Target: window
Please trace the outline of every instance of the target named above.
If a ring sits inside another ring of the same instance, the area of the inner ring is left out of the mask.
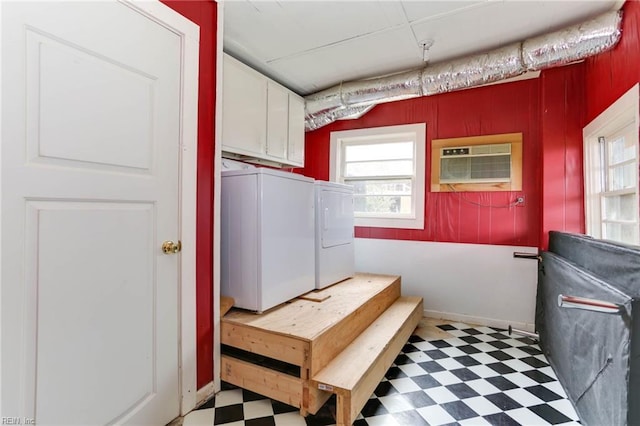
[[[418,124],[394,126],[335,132],[331,132],[331,147],[330,178],[334,181],[352,185],[354,190],[355,225],[363,226],[420,229],[424,229],[425,163],[425,134],[426,124]]]
[[[640,220],[638,189],[639,184],[638,167],[638,86],[637,84],[584,129],[585,159],[585,201],[587,234],[600,238],[636,245],[640,244],[639,224]]]

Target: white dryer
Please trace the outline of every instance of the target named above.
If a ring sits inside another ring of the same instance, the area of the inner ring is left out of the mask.
[[[353,186],[323,181],[315,181],[315,209],[316,213],[315,240],[315,282],[317,290],[354,276],[354,223]]]

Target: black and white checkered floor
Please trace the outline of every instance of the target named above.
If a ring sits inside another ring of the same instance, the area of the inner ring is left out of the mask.
[[[528,338],[512,338],[502,330],[486,327],[470,327],[461,323],[437,326],[454,337],[427,341],[416,335],[411,337],[363,409],[354,425],[388,426],[395,425],[518,425],[579,424],[575,411],[538,345]],[[184,426],[224,425],[231,426],[281,426],[328,425],[334,424],[335,402],[332,398],[315,416],[301,417],[297,409],[245,390],[226,384],[216,398],[185,417]]]

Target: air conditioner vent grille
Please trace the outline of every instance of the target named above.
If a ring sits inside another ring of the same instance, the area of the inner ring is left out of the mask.
[[[475,157],[470,158],[471,162],[470,167],[471,175],[471,179],[475,180],[478,179],[505,179],[507,182],[510,178],[511,172],[511,160],[510,155],[497,155],[499,156]]]
[[[479,145],[467,147],[451,147],[443,148],[440,167],[440,183],[477,183],[510,182],[511,178],[511,144],[499,144]]]

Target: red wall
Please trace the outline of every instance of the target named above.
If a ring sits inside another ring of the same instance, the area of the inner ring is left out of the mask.
[[[167,5],[200,26],[199,98],[198,103],[198,136],[196,230],[197,228],[196,255],[196,289],[197,361],[197,387],[201,388],[213,380],[213,270],[212,266],[213,228],[213,193],[214,133],[216,70],[217,4],[213,1],[199,1],[161,0]]]
[[[523,192],[439,193],[432,193],[427,189],[425,200],[425,230],[388,229],[357,227],[356,237],[490,244],[525,245],[537,246],[539,237],[540,211],[539,165],[540,149],[540,83],[537,79],[486,87],[378,105],[360,119],[340,121],[306,134],[306,164],[302,173],[320,179],[328,179],[329,157],[329,139],[331,131],[427,122],[427,162],[426,181],[428,187],[430,180],[431,139],[435,139],[519,132],[523,132]],[[482,207],[463,201],[462,197],[475,203],[495,205],[506,205],[522,194],[526,195],[525,207],[497,208]]]
[[[627,1],[623,8],[622,38],[618,45],[612,50],[585,60],[586,70],[586,118],[587,123],[595,118],[636,83],[640,82],[640,1]]]
[[[584,125],[584,64],[578,64],[543,71],[538,79],[491,86],[379,105],[360,119],[338,122],[306,134],[306,166],[302,173],[320,179],[328,179],[330,131],[427,122],[427,169],[426,182],[430,181],[431,139],[473,136],[517,132],[523,132],[523,192],[433,193],[427,189],[425,203],[425,230],[404,230],[358,227],[355,232],[357,237],[488,244],[521,245],[546,247],[548,231],[552,229],[573,232],[584,232],[582,168],[582,129]],[[495,208],[480,207],[464,200],[486,205],[507,205],[521,194],[525,196],[525,207]]]
[[[548,244],[548,231],[553,230],[582,233],[585,229],[584,214],[583,169],[583,150],[582,129],[584,125],[585,96],[584,91],[584,64],[545,70],[541,75],[541,158],[540,163],[542,175],[541,183],[541,225],[540,248],[546,249]]]

